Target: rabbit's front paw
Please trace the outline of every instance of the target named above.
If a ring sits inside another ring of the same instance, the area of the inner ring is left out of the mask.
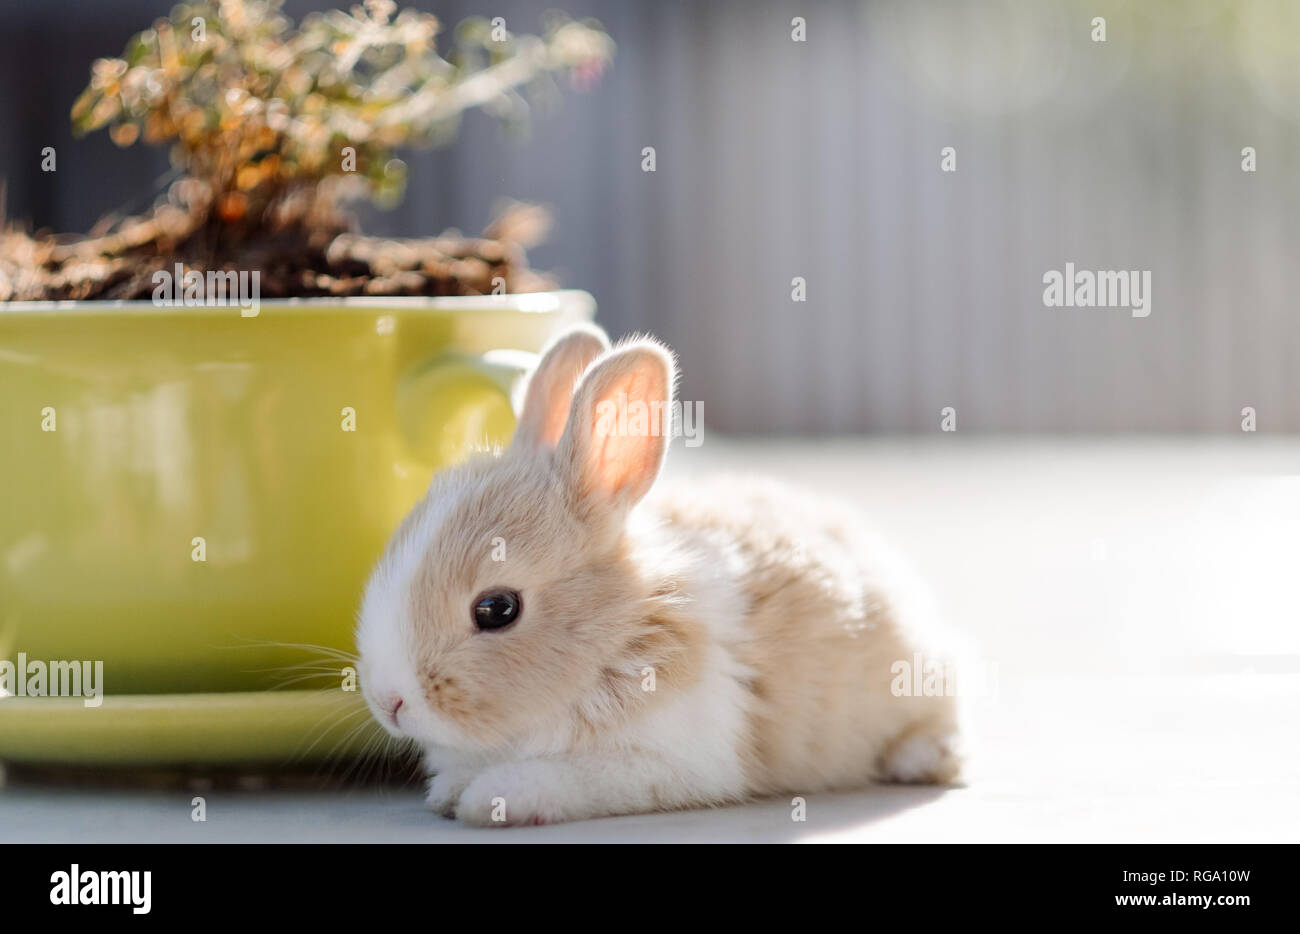
[[[457,817],[457,804],[466,787],[471,783],[476,773],[470,769],[446,768],[439,772],[429,781],[425,801],[426,807],[443,817],[452,818]]]
[[[483,827],[533,826],[573,819],[573,786],[564,784],[561,772],[548,763],[537,761],[526,761],[497,765],[478,774],[464,790],[455,809],[457,818],[468,825]]]

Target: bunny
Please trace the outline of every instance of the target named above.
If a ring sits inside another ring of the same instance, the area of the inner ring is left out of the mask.
[[[738,802],[757,796],[855,788],[876,781],[947,783],[958,777],[956,700],[898,690],[898,666],[923,657],[922,630],[933,612],[894,558],[841,508],[759,481],[729,478],[707,486],[672,488],[657,482],[670,441],[676,361],[655,339],[635,338],[612,347],[601,329],[585,324],[551,341],[529,383],[515,436],[505,451],[482,453],[439,474],[394,535],[365,588],[356,635],[363,695],[377,721],[391,734],[417,742],[431,775],[426,802],[436,812],[476,826],[528,825]],[[661,418],[614,418],[614,411],[661,414]]]

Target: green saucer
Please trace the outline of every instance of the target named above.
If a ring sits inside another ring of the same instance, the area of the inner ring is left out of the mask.
[[[0,697],[0,762],[46,766],[167,767],[251,765],[277,769],[351,758],[383,750],[387,737],[370,716],[360,695],[332,690],[117,696],[104,697],[99,707],[87,708],[81,698]]]

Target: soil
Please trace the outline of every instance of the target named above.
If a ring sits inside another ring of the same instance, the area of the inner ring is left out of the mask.
[[[362,235],[348,218],[315,218],[278,229],[240,229],[213,221],[166,202],[145,215],[99,225],[107,229],[82,238],[27,233],[12,227],[0,232],[0,301],[63,300],[151,300],[155,292],[154,273],[161,270],[173,276],[178,262],[188,271],[259,271],[260,298],[343,296],[448,296],[542,291],[556,286],[551,277],[529,270],[525,249],[543,237],[548,222],[543,209],[526,205],[509,206],[480,237],[463,237],[453,230],[437,237],[396,239]]]

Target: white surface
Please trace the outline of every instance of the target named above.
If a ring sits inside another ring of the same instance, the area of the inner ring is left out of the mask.
[[[726,442],[708,435],[699,449],[674,448],[670,461],[677,472],[722,468],[770,472],[858,502],[927,576],[957,627],[973,639],[991,684],[971,701],[973,758],[966,786],[947,790],[892,787],[808,798],[806,822],[793,822],[788,799],[714,811],[638,816],[555,827],[475,831],[423,812],[418,790],[360,788],[350,791],[208,791],[206,824],[190,821],[191,792],[123,791],[13,784],[0,793],[0,841],[294,841],[641,840],[1084,841],[1240,841],[1300,839],[1296,792],[1300,783],[1300,611],[1294,583],[1300,558],[1300,441],[1251,436],[1179,441],[970,440],[958,437],[870,442]]]

